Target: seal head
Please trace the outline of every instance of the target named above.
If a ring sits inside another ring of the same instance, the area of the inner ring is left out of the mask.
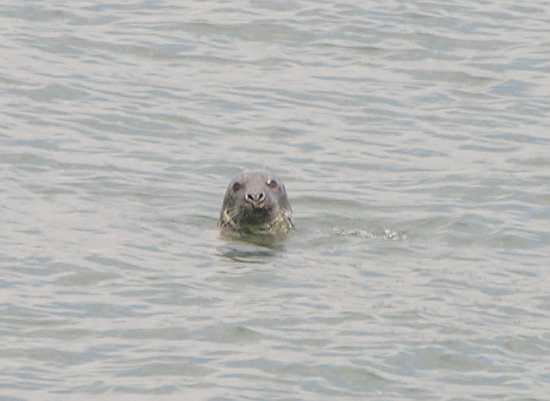
[[[286,188],[280,179],[266,172],[243,172],[231,181],[226,190],[218,223],[222,233],[244,235],[249,234],[269,234],[276,235],[288,233],[294,227],[291,219],[292,211],[287,195]]]

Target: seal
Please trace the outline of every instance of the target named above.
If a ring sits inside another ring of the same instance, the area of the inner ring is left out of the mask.
[[[241,236],[265,234],[278,237],[286,234],[294,228],[292,221],[292,210],[287,195],[286,189],[282,181],[268,172],[250,171],[245,171],[231,180],[226,190],[218,222],[218,226],[222,234]]]

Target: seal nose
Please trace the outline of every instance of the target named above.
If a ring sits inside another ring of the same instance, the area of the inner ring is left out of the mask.
[[[247,193],[245,196],[245,200],[250,203],[254,205],[260,204],[265,198],[265,194],[264,192],[261,192],[257,193]]]

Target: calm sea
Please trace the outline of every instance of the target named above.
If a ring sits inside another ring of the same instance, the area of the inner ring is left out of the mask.
[[[0,210],[0,401],[130,400],[287,401],[349,400],[542,401],[550,399],[550,6],[547,1],[351,1],[269,0],[235,1],[115,0],[110,2],[5,0],[0,8]],[[295,213],[296,232],[279,247],[265,247],[219,239],[216,222],[226,184],[242,169],[270,168],[285,181]]]

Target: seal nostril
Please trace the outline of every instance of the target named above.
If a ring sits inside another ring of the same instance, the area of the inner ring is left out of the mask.
[[[257,203],[262,202],[265,198],[265,193],[263,192],[259,193],[255,193],[257,194],[251,193],[247,193],[245,196],[245,200],[251,203]]]

